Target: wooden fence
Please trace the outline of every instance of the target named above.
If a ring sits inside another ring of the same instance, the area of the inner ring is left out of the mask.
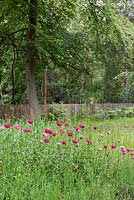
[[[63,110],[67,111],[70,116],[72,116],[76,115],[81,112],[85,112],[90,114],[89,115],[95,114],[105,110],[110,110],[122,108],[127,107],[134,107],[134,103],[118,103],[110,104],[112,103],[107,103],[105,104],[52,104],[40,105],[41,115],[45,115],[46,114],[51,110],[51,112],[54,112],[54,110]],[[24,115],[28,116],[29,114],[29,105],[0,105],[0,117],[4,117],[5,113],[7,113],[17,117],[20,117]]]

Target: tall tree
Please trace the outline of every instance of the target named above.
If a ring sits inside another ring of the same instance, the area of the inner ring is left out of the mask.
[[[35,76],[34,78],[35,68],[35,57],[36,51],[35,40],[36,32],[37,14],[37,0],[30,0],[29,7],[29,23],[27,31],[27,36],[26,34],[27,39],[26,56],[26,68],[27,84],[27,88],[29,100],[30,111],[30,115],[33,116],[38,113],[39,110],[38,105],[38,101],[36,91]]]

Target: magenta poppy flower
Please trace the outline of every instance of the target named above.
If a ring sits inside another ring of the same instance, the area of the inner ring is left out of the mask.
[[[132,150],[130,148],[126,148],[127,152],[130,152]]]
[[[53,131],[49,129],[45,129],[44,131],[45,133],[52,134]]]
[[[125,146],[120,146],[120,148],[121,150],[125,148]]]
[[[93,129],[97,129],[97,126],[94,126]]]
[[[51,135],[54,136],[58,135],[57,134],[54,130]]]
[[[80,124],[80,128],[85,128],[87,126],[84,124]]]
[[[80,139],[83,139],[85,137],[82,135],[80,135]]]
[[[66,141],[64,140],[61,141],[62,144],[66,144]]]
[[[80,132],[80,127],[74,127],[74,129],[76,132]]]
[[[20,125],[17,124],[14,128],[17,130],[21,129],[20,128]]]
[[[70,125],[68,123],[64,123],[64,126],[67,127]]]
[[[92,144],[92,141],[91,140],[87,140],[87,144],[90,145]]]
[[[63,134],[65,133],[65,130],[61,129],[58,131]]]
[[[33,122],[33,120],[32,119],[28,119],[27,122],[28,124],[32,124]]]
[[[73,133],[72,132],[68,132],[68,136],[73,136]]]
[[[115,149],[116,147],[115,143],[114,145],[113,143],[111,146],[112,149]]]
[[[126,155],[127,154],[127,150],[125,148],[121,150],[123,155]]]
[[[24,128],[23,131],[25,133],[31,132],[30,128]]]
[[[72,142],[72,143],[77,144],[78,142],[78,140],[77,139],[73,139]]]
[[[45,143],[49,143],[51,141],[47,138],[45,139],[44,140]]]
[[[106,145],[104,145],[104,149],[107,149],[109,147]]]
[[[7,124],[9,123],[5,124],[4,125],[5,128],[10,128],[11,126],[11,124]]]
[[[56,121],[57,126],[62,126],[62,122],[58,121],[57,123]]]

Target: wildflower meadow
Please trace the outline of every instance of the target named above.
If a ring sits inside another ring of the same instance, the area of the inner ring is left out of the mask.
[[[0,121],[0,200],[134,200],[134,119],[125,118],[112,120],[101,121],[97,121],[86,119],[79,120],[71,119],[56,121],[50,121],[43,119],[29,119],[23,118],[19,119],[15,119],[7,115],[5,119]]]

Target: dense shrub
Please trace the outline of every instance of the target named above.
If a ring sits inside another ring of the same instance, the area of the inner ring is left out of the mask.
[[[128,108],[123,108],[112,110],[107,110],[102,112],[98,114],[96,114],[92,117],[97,120],[110,119],[122,118],[126,117],[130,118],[134,117],[134,107],[126,107]]]

